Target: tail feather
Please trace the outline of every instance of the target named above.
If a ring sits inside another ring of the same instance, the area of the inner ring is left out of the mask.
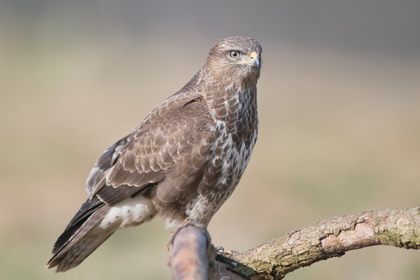
[[[140,195],[133,198],[129,198],[119,203],[112,206],[103,202],[97,197],[87,200],[83,205],[62,234],[57,240],[53,249],[53,256],[47,264],[47,268],[57,267],[57,272],[63,272],[77,266],[117,230],[133,226],[137,226],[153,218],[158,213],[151,200]]]
[[[74,235],[77,233],[78,235],[82,234],[81,229],[85,232],[90,229],[94,225],[95,221],[101,218],[100,215],[96,214],[96,219],[92,217],[94,213],[105,206],[103,202],[102,202],[96,197],[92,199],[89,199],[82,205],[80,209],[72,219],[64,231],[59,237],[55,243],[53,247],[52,253],[54,254],[58,252],[67,243],[72,239],[74,239]],[[89,218],[89,225],[85,224]]]
[[[63,272],[77,266],[118,229],[118,225],[109,227],[105,229],[99,227],[100,222],[108,212],[110,208],[109,206],[103,203],[98,204],[97,201],[90,201],[88,200],[82,206],[80,210],[72,220],[63,233],[57,240],[53,249],[53,257],[47,262],[47,268],[57,267],[57,272]],[[93,202],[94,207],[91,207]]]
[[[54,255],[47,264],[47,268],[57,267],[55,272],[64,272],[77,266],[83,261],[101,245],[105,241],[114,233],[117,228],[113,230],[109,229],[106,231],[93,230],[86,235],[81,239],[80,239],[72,246],[65,251],[61,251]]]

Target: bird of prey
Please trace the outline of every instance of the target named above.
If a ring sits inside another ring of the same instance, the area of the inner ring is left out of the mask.
[[[258,124],[257,103],[257,83],[260,73],[262,48],[257,41],[248,37],[236,36],[218,40],[213,46],[204,65],[190,81],[180,90],[165,100],[149,113],[139,126],[128,135],[106,149],[96,162],[87,179],[87,191],[89,196],[54,245],[47,268],[56,267],[56,272],[64,272],[78,265],[117,230],[140,225],[156,216],[161,216],[169,229],[174,229],[188,219],[207,226],[211,218],[232,193],[237,185],[250,159],[252,151],[257,139]]]

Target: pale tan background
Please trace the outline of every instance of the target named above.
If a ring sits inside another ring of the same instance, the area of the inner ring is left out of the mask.
[[[142,227],[118,232],[77,269],[59,275],[43,270],[53,243],[86,198],[84,181],[95,160],[106,147],[133,129],[153,107],[184,85],[202,65],[213,42],[219,38],[232,35],[248,35],[256,38],[263,46],[263,67],[259,87],[260,136],[249,167],[235,193],[215,217],[209,228],[215,244],[241,251],[329,216],[354,213],[377,208],[420,206],[420,1],[302,1],[298,0],[274,1],[111,1],[1,0],[0,5],[0,126],[1,130],[0,185],[0,279],[168,279],[166,244],[169,236],[158,219]],[[420,252],[386,248],[371,248],[349,253],[341,258],[315,264],[290,275],[286,279],[319,279],[418,280],[420,273]]]

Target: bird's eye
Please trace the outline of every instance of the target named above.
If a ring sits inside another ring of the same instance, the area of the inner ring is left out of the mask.
[[[236,59],[240,56],[240,52],[238,51],[231,51],[229,55],[230,55],[231,58]]]

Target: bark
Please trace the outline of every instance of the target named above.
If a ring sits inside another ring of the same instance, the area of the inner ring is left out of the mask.
[[[291,232],[284,236],[279,237],[240,254],[228,255],[219,253],[214,264],[210,253],[206,255],[210,257],[210,279],[281,279],[287,274],[301,267],[309,266],[313,263],[335,257],[340,257],[348,251],[376,245],[386,245],[409,249],[420,249],[420,207],[406,209],[384,209],[365,212],[358,214],[331,217],[297,231]],[[203,227],[200,234],[208,235]],[[209,244],[205,250],[209,251]],[[208,236],[208,245],[210,241]]]

